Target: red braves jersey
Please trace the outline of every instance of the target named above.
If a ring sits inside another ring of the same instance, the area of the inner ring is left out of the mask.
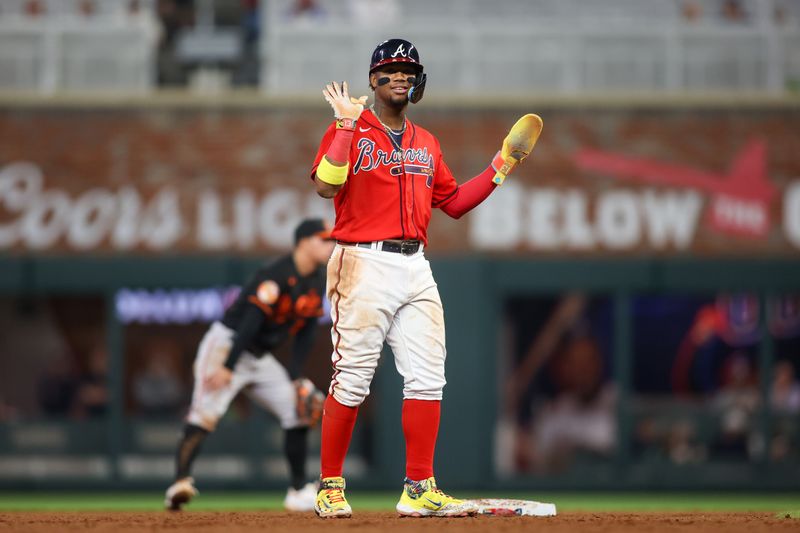
[[[369,110],[365,110],[358,120],[349,155],[350,166],[347,180],[334,199],[336,219],[332,236],[338,240],[348,242],[364,242],[391,239],[418,239],[427,245],[427,229],[431,216],[431,207],[443,207],[454,197],[458,186],[443,158],[438,140],[428,131],[408,121],[402,141],[402,150],[397,150],[392,139],[375,115]],[[334,122],[323,136],[311,173],[312,180],[322,158],[328,150],[336,131]]]

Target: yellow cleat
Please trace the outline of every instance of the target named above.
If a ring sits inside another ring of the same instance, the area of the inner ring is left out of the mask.
[[[345,497],[345,479],[342,477],[330,477],[328,478],[323,478],[320,483],[320,488],[317,494],[316,503],[314,509],[317,515],[322,518],[349,518],[352,514],[352,510]]]
[[[417,481],[412,481],[406,478],[403,492],[396,508],[397,512],[402,516],[417,517],[463,517],[477,514],[478,507],[472,502],[454,498],[439,490],[434,477],[425,480]]]

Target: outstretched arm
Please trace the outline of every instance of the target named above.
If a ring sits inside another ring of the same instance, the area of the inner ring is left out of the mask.
[[[480,174],[467,182],[457,187],[445,198],[441,200],[437,206],[448,215],[454,218],[459,218],[485,200],[497,186],[502,184],[506,176],[523,160],[529,155],[541,132],[542,126],[542,120],[538,115],[528,114],[519,119],[513,126],[504,140],[501,150],[497,153],[490,166]]]
[[[485,200],[497,186],[491,181],[495,174],[495,169],[490,166],[480,174],[463,184],[458,186],[453,194],[446,204],[441,206],[441,210],[451,217],[457,219],[464,215]]]

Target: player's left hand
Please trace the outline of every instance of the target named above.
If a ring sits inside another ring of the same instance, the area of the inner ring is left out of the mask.
[[[232,371],[226,367],[222,366],[209,375],[207,375],[204,381],[204,385],[210,390],[217,390],[226,387],[231,383],[232,377]]]
[[[321,417],[325,396],[322,392],[318,390],[310,380],[306,378],[300,378],[293,381],[296,394],[296,406],[298,418],[302,424],[312,427],[318,422]]]
[[[530,154],[543,128],[543,120],[536,114],[527,114],[522,117],[514,124],[503,142],[502,148],[497,154],[492,162],[493,169],[497,172],[492,181],[501,186],[505,178],[512,170]]]

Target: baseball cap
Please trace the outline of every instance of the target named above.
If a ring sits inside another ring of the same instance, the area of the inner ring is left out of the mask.
[[[316,218],[312,219],[305,219],[296,227],[294,235],[295,240],[295,244],[299,243],[302,239],[313,236],[315,235],[327,240],[331,240],[331,228],[323,219]]]

